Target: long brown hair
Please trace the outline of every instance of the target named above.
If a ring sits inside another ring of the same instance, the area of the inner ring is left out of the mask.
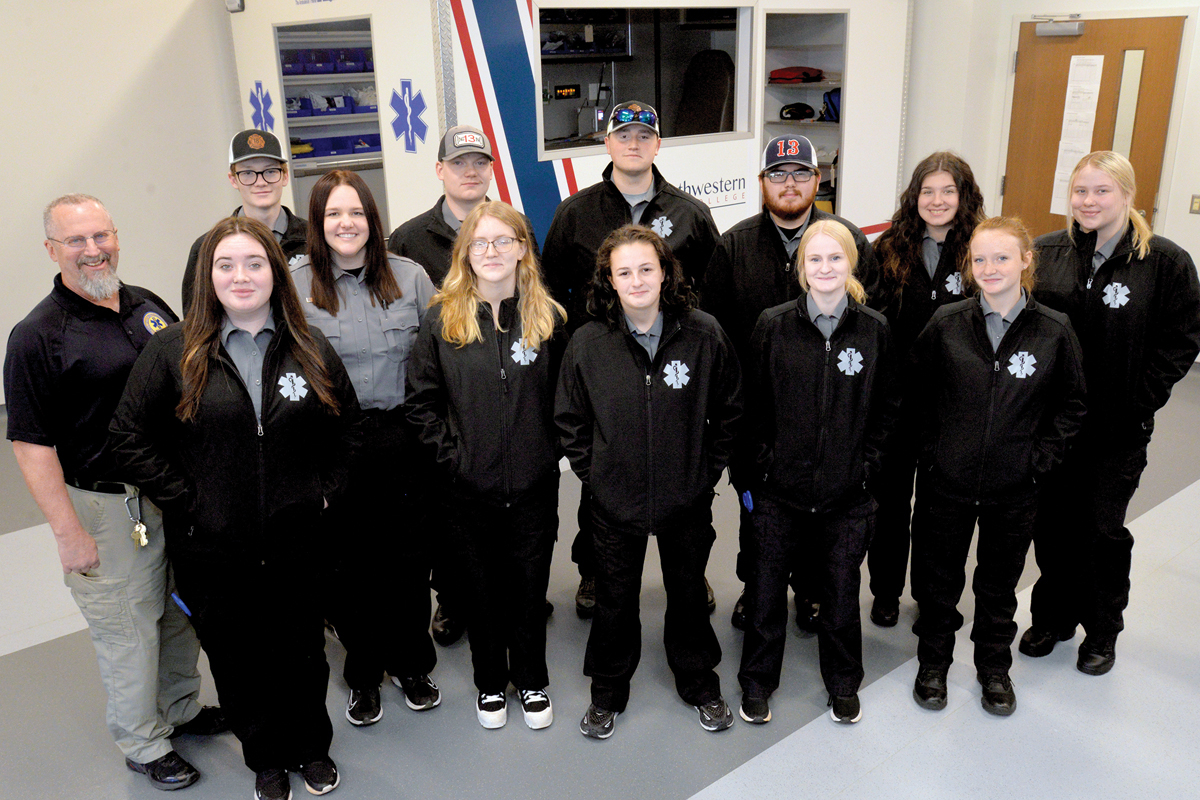
[[[335,415],[339,411],[337,399],[333,394],[329,373],[315,339],[309,329],[288,269],[285,255],[269,229],[261,223],[246,217],[229,217],[218,222],[205,237],[196,266],[191,307],[183,326],[184,345],[181,366],[183,389],[175,415],[184,422],[196,418],[207,382],[210,362],[218,355],[221,329],[227,313],[216,295],[212,272],[215,250],[221,241],[232,235],[244,234],[259,242],[267,255],[273,281],[270,302],[276,325],[276,336],[281,338],[277,347],[288,347],[321,402]]]
[[[659,294],[659,311],[674,314],[680,314],[696,307],[696,297],[683,275],[682,267],[667,242],[650,228],[640,225],[627,224],[610,233],[597,250],[597,265],[588,289],[588,311],[593,317],[606,319],[611,325],[621,327],[624,319],[624,311],[618,294],[612,282],[612,253],[621,246],[642,243],[650,245],[654,250],[664,275]]]
[[[1126,157],[1113,151],[1094,151],[1081,159],[1072,171],[1068,186],[1073,190],[1075,180],[1079,172],[1085,167],[1090,166],[1103,172],[1113,179],[1124,195],[1126,202],[1126,216],[1133,229],[1133,243],[1139,259],[1144,259],[1149,250],[1149,243],[1153,233],[1145,219],[1134,207],[1137,191],[1135,173],[1132,165]],[[1073,241],[1075,224],[1069,224],[1068,235]],[[1097,246],[1105,243],[1097,241]]]
[[[943,246],[957,269],[964,261],[972,232],[976,224],[984,218],[984,201],[971,169],[965,160],[950,151],[938,151],[923,159],[914,170],[909,184],[901,195],[899,206],[891,220],[891,226],[880,235],[874,246],[886,284],[894,287],[898,295],[907,282],[910,268],[923,268],[922,243],[927,227],[918,210],[918,202],[924,179],[940,170],[946,172],[952,177],[958,192],[958,207]]]
[[[340,303],[334,284],[333,259],[324,231],[324,222],[329,196],[336,187],[344,185],[353,189],[358,195],[368,222],[368,238],[365,248],[365,281],[373,305],[378,301],[384,308],[403,295],[389,266],[383,224],[374,198],[364,180],[356,172],[334,169],[322,176],[311,190],[309,209],[309,221],[306,244],[312,272],[312,304],[336,316]]]
[[[470,264],[468,248],[479,222],[485,217],[490,217],[512,229],[518,242],[524,245],[526,251],[516,265],[516,279],[522,338],[527,345],[535,349],[552,336],[556,325],[566,320],[566,310],[550,296],[545,286],[532,248],[533,234],[524,216],[509,204],[499,201],[485,201],[476,206],[463,221],[453,249],[450,268],[440,290],[431,299],[430,306],[441,304],[442,337],[459,348],[483,338],[478,318],[479,304],[482,300],[477,288],[477,277]]]

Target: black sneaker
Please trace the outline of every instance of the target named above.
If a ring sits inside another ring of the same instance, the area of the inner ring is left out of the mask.
[[[420,676],[399,678],[392,676],[392,682],[403,691],[407,707],[415,711],[423,711],[431,709],[439,705],[441,700],[439,687],[432,681],[429,675],[418,675]]]
[[[1017,702],[1012,684],[1007,674],[994,674],[992,675],[977,675],[978,680],[982,687],[982,695],[981,702],[984,709],[990,713],[1000,716],[1007,716],[1012,714],[1015,710]]]
[[[156,759],[142,764],[126,758],[126,767],[135,772],[146,775],[152,786],[156,789],[167,791],[182,789],[195,783],[200,778],[200,773],[178,753],[172,751]]]
[[[807,636],[815,634],[817,630],[820,605],[796,596],[795,600],[796,614],[796,624],[800,631]]]
[[[744,694],[739,711],[741,718],[750,724],[765,724],[771,720],[771,712],[766,698],[756,697]]]
[[[308,792],[314,795],[323,795],[330,792],[340,784],[340,776],[334,763],[328,756],[301,766],[299,771],[304,779]]]
[[[435,611],[431,625],[432,637],[436,643],[444,647],[452,645],[460,639],[465,631],[465,621],[460,617],[455,616],[446,610],[440,602]]]
[[[480,691],[477,698],[477,718],[483,728],[488,729],[497,729],[503,727],[507,720],[507,701],[504,693],[487,693]]]
[[[202,736],[210,736],[220,734],[229,731],[229,725],[223,712],[219,707],[209,706],[202,706],[200,711],[194,718],[183,724],[175,726],[169,738],[174,739],[181,735]]]
[[[875,597],[873,601],[870,616],[872,623],[880,627],[893,627],[897,625],[899,616],[899,598],[891,598]]]
[[[594,577],[582,577],[575,598],[576,611],[578,616],[583,619],[589,619],[593,616],[595,608],[595,598],[596,590]]]
[[[553,722],[553,713],[551,700],[543,689],[533,690],[518,689],[518,694],[522,708],[525,722],[529,728],[537,730],[548,727]]]
[[[722,697],[717,698],[702,705],[693,707],[699,712],[700,725],[707,731],[714,732],[730,728],[733,723],[733,714]]]
[[[915,700],[921,707],[931,710],[943,710],[947,704],[947,670],[943,668],[929,667],[920,667],[914,684],[913,695]]]
[[[846,724],[858,723],[862,718],[862,709],[857,693],[851,695],[843,696],[830,695],[828,704],[831,708],[830,717],[834,722]]]
[[[379,687],[372,686],[362,690],[350,689],[345,714],[351,724],[357,726],[368,726],[376,723],[383,717]]]
[[[740,631],[744,631],[746,624],[746,609],[745,594],[744,592],[738,597],[732,612],[730,621],[733,628]]]
[[[288,773],[286,769],[269,769],[256,773],[254,800],[292,800],[292,793]]]
[[[598,707],[594,703],[590,705],[580,723],[580,730],[582,734],[590,738],[599,739],[606,739],[612,736],[615,726],[615,720],[620,712],[606,710]]]

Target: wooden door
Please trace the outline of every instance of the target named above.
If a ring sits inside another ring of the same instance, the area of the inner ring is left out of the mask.
[[[1021,23],[1020,29],[1002,206],[1004,215],[1021,217],[1034,236],[1066,227],[1068,218],[1050,213],[1051,202],[1071,57],[1078,55],[1104,55],[1104,60],[1091,146],[1092,151],[1113,148],[1118,96],[1126,50],[1145,51],[1129,157],[1134,167],[1138,185],[1137,207],[1152,225],[1185,17],[1157,17],[1134,19],[1086,20],[1083,35],[1071,37],[1037,37],[1034,22]]]

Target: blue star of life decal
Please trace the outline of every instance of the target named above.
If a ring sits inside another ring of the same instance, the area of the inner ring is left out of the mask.
[[[403,135],[405,142],[405,152],[416,153],[416,139],[419,138],[424,144],[429,126],[420,118],[427,107],[421,91],[413,93],[411,80],[403,79],[399,93],[393,90],[389,106],[398,114],[392,122],[395,137],[398,141]]]
[[[264,91],[262,81],[255,81],[255,90],[249,95],[249,101],[254,111],[251,118],[252,123],[255,128],[266,131],[273,131],[274,123],[274,118],[270,111],[272,100],[268,91]]]

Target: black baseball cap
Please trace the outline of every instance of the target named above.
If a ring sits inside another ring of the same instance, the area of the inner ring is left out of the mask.
[[[782,136],[771,139],[764,149],[762,159],[762,172],[782,164],[796,164],[816,170],[818,166],[815,149],[810,140],[803,136]]]
[[[281,145],[277,137],[269,132],[256,129],[248,129],[240,132],[233,137],[230,144],[229,161],[231,165],[253,158],[260,157],[270,158],[285,163],[289,160],[284,156]]]

